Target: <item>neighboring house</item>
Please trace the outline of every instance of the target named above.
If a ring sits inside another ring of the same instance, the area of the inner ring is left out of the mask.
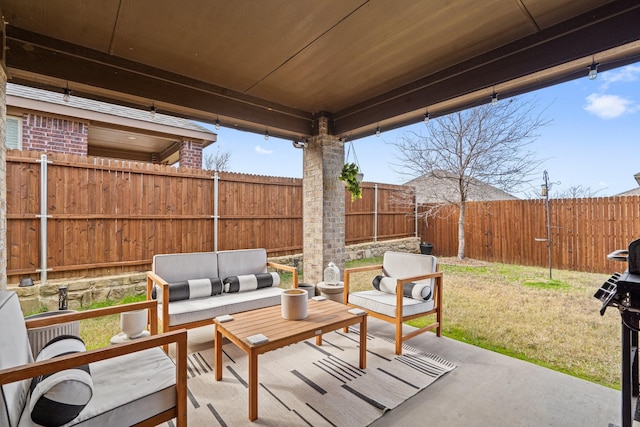
[[[640,195],[640,188],[639,186],[635,188],[615,195],[618,196],[627,196]],[[640,187],[640,185],[640,173],[636,173],[634,176]]]
[[[62,94],[8,83],[6,101],[7,107],[6,148],[103,157],[171,165],[178,163],[182,166],[202,169],[202,149],[216,141],[216,134],[190,121],[174,117],[77,97],[72,95],[66,102]]]
[[[448,202],[455,203],[459,201],[459,193],[456,184],[456,179],[454,174],[443,171],[437,171],[438,176],[445,176],[449,178],[437,178],[432,175],[424,175],[414,179],[404,184],[404,185],[416,187],[416,196],[418,203],[439,203]],[[473,178],[470,181],[467,201],[515,200],[519,199],[518,198],[502,190]]]

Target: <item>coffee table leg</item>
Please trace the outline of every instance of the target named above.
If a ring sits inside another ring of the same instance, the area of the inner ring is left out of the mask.
[[[252,421],[256,420],[258,417],[258,354],[256,351],[250,350],[248,355],[249,371],[249,420]]]
[[[366,348],[367,326],[367,316],[366,314],[362,316],[362,320],[360,324],[360,368],[365,370],[366,366]]]
[[[214,360],[215,380],[218,381],[222,379],[222,335],[216,326],[214,341]]]

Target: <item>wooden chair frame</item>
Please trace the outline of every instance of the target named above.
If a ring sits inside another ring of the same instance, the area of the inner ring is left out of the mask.
[[[348,298],[350,291],[350,274],[368,271],[378,271],[382,272],[383,264],[376,265],[350,268],[344,270],[344,301],[346,305],[363,309],[367,311],[368,315],[394,324],[395,328],[395,353],[399,355],[402,353],[402,346],[403,342],[413,337],[428,331],[436,329],[436,335],[440,338],[442,331],[442,318],[443,274],[436,264],[436,272],[424,275],[397,279],[396,296],[396,312],[394,317],[388,316],[350,303]],[[433,294],[434,308],[427,312],[419,313],[412,315],[403,315],[403,284],[413,282],[430,278],[434,278]],[[402,324],[407,321],[426,316],[432,314],[436,314],[436,321],[428,325],[403,335]]]
[[[56,357],[51,359],[0,370],[0,385],[6,384],[48,374],[82,365],[112,358],[157,347],[166,346],[175,342],[176,390],[176,407],[135,425],[139,427],[155,426],[175,418],[177,427],[187,427],[187,333],[184,329],[158,335],[157,308],[157,302],[154,300],[83,311],[25,320],[27,329],[52,325],[143,309],[149,309],[150,336],[133,340],[129,343],[117,344],[98,349]]]

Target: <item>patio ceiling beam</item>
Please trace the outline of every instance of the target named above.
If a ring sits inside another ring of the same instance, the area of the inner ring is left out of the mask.
[[[411,117],[393,122],[386,129],[403,126],[421,120],[426,108],[443,101],[460,97],[462,102],[453,110],[466,108],[489,101],[467,100],[463,104],[462,97],[483,89],[490,90],[493,86],[602,52],[613,48],[640,40],[640,2],[626,0],[614,2],[585,14],[436,73],[334,114],[334,128],[337,135],[350,135],[352,139],[371,134],[376,124],[395,116],[420,112]],[[527,92],[578,77],[574,71],[567,71],[566,78],[558,77],[552,80],[535,82],[514,90],[513,95]],[[626,61],[613,64],[601,64],[600,71],[637,61],[639,56],[634,56]],[[586,78],[586,68],[583,73]]]
[[[121,104],[136,108],[150,108],[153,101],[160,112],[182,117],[212,122],[218,117],[231,127],[262,132],[268,127],[270,135],[292,138],[312,135],[313,118],[310,113],[257,98],[201,81],[117,57],[7,25],[6,36],[7,52],[6,63],[12,82],[61,91],[60,82],[77,83],[78,87],[72,88],[75,95]]]

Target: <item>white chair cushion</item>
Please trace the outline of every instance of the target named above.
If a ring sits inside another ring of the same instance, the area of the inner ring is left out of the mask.
[[[394,318],[396,314],[396,295],[376,290],[369,290],[358,292],[350,293],[348,297],[348,302],[364,309],[386,315]],[[431,311],[434,307],[434,300],[421,301],[416,299],[403,297],[403,315],[412,315]]]
[[[141,422],[157,414],[175,407],[175,364],[159,347],[90,364],[94,390],[93,396],[89,403],[79,415],[65,426],[128,426]],[[24,411],[18,427],[37,427],[30,418],[28,411]]]
[[[232,276],[255,274],[267,272],[267,256],[266,249],[248,249],[244,250],[238,250],[222,251],[218,252],[218,263],[219,277],[223,279]]]
[[[226,277],[218,274],[217,252],[201,252],[197,253],[161,254],[153,256],[152,271],[169,283],[184,281],[194,279],[209,278]]]

